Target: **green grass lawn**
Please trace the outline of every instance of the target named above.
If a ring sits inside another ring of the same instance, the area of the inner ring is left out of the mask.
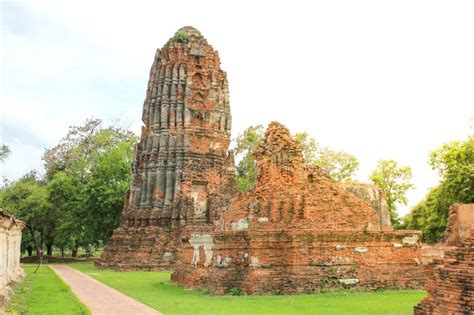
[[[45,265],[40,268],[36,274],[33,273],[37,265],[22,265],[27,274],[26,280],[17,285],[15,290],[15,294],[10,304],[7,308],[8,314],[49,314],[61,315],[72,314],[91,314],[87,308],[83,305],[71,291],[69,287],[61,279],[57,277],[55,273]]]
[[[287,296],[216,296],[204,293],[197,290],[187,290],[175,285],[170,282],[170,272],[116,272],[109,270],[98,270],[90,263],[76,263],[71,266],[124,293],[158,310],[167,315],[191,314],[195,315],[202,314],[210,315],[217,314],[286,314],[413,314],[413,306],[426,296],[425,292],[408,290],[398,291],[363,292],[347,292],[327,293]]]

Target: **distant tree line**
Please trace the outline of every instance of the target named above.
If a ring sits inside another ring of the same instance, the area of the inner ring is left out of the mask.
[[[45,174],[41,176],[35,171],[30,172],[17,181],[11,182],[7,181],[0,191],[0,206],[25,222],[26,226],[22,241],[22,250],[31,255],[45,248],[48,255],[53,255],[53,247],[63,253],[68,250],[72,256],[76,256],[80,247],[90,255],[95,248],[103,246],[119,223],[125,193],[129,187],[133,146],[137,141],[137,137],[130,131],[115,126],[103,127],[100,119],[88,119],[83,126],[72,126],[65,137],[53,148],[46,150],[43,156]]]

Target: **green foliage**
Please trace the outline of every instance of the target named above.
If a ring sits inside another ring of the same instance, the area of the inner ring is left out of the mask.
[[[404,217],[404,223],[402,224],[402,228],[422,230],[423,234],[423,242],[428,243],[435,243],[441,240],[447,223],[448,211],[451,204],[451,201],[447,199],[444,191],[442,185],[440,185],[429,192],[423,201],[422,201],[412,208],[409,214]]]
[[[335,151],[329,148],[323,148],[318,152],[318,156],[314,164],[318,166],[331,176],[332,179],[337,182],[344,182],[351,181],[353,177],[359,166],[359,163],[356,157],[346,152],[342,151]]]
[[[238,296],[243,295],[243,293],[241,289],[239,288],[231,288],[228,292],[228,294],[234,296]]]
[[[470,135],[466,141],[455,141],[444,145],[431,153],[430,160],[430,164],[433,168],[438,170],[441,178],[440,184],[429,192],[423,201],[417,204],[404,219],[404,227],[411,229],[419,229],[423,231],[423,241],[429,243],[439,242],[442,238],[447,224],[448,212],[450,206],[455,203],[474,203],[474,136]]]
[[[100,119],[90,119],[82,126],[73,126],[57,146],[47,151],[43,157],[49,178],[48,189],[49,200],[53,208],[61,213],[58,231],[57,244],[75,249],[81,246],[88,250],[91,246],[105,243],[115,227],[119,224],[120,215],[123,205],[123,198],[129,186],[131,175],[132,148],[137,139],[131,132],[115,127],[102,128]]]
[[[455,141],[444,145],[431,153],[430,164],[433,168],[438,170],[443,184],[443,189],[449,198],[454,202],[460,202],[467,203],[474,202],[474,135],[470,135],[466,141]]]
[[[344,151],[336,151],[326,147],[320,147],[318,143],[306,132],[302,132],[294,134],[294,139],[300,143],[305,163],[309,165],[317,165],[331,177],[334,181],[338,182],[351,181],[359,166],[359,163],[356,157]]]
[[[253,150],[263,138],[264,134],[263,125],[258,125],[256,126],[250,126],[240,134],[239,134],[235,140],[236,145],[235,150],[236,157],[240,160],[236,168],[237,175],[236,180],[238,189],[241,191],[248,191],[254,189],[258,173],[258,169],[253,154]]]
[[[3,144],[1,145],[0,146],[0,162],[4,162],[7,159],[11,152],[10,148],[7,145]]]
[[[188,43],[189,41],[189,35],[187,33],[183,32],[176,32],[174,38],[175,39],[179,42],[182,43]]]
[[[70,288],[57,277],[52,270],[45,266],[41,267],[37,273],[33,273],[37,266],[27,265],[24,268],[27,274],[25,281],[19,283],[15,290],[15,294],[6,310],[10,314],[53,314],[64,315],[69,314],[73,315],[80,314],[91,314],[87,307],[80,302],[76,296],[72,293]]]
[[[8,183],[0,192],[0,206],[11,212],[26,222],[30,235],[23,238],[22,248],[27,249],[33,243],[38,251],[44,244],[50,253],[53,245],[59,248],[70,248],[75,254],[80,246],[86,250],[89,255],[94,247],[103,245],[110,236],[114,228],[118,225],[123,205],[124,196],[129,186],[131,174],[132,149],[137,139],[131,132],[115,127],[102,128],[100,119],[88,119],[83,126],[71,126],[68,133],[55,147],[46,151],[43,157],[46,171],[45,178],[40,180],[35,173],[29,173],[19,181]]]
[[[236,180],[238,189],[241,191],[248,191],[252,190],[255,186],[256,181],[258,172],[258,169],[254,158],[253,157],[252,153],[247,153],[238,164],[236,168],[237,175]]]
[[[294,139],[300,144],[304,160],[306,164],[313,164],[317,161],[319,149],[319,145],[314,138],[309,135],[306,131],[294,134]]]
[[[119,272],[95,269],[91,263],[81,264],[71,265],[96,279],[149,306],[158,310],[164,314],[191,314],[195,315],[208,314],[222,315],[245,314],[273,315],[290,314],[412,314],[414,305],[427,295],[424,291],[403,290],[370,292],[349,292],[345,291],[313,294],[287,295],[269,295],[218,296],[206,293],[199,290],[189,290],[174,284],[170,281],[170,272]]]
[[[399,166],[397,162],[393,160],[380,160],[377,162],[376,169],[370,174],[370,180],[379,187],[385,193],[387,200],[387,206],[390,213],[391,221],[396,229],[400,224],[400,223],[396,208],[397,204],[407,204],[406,191],[415,187],[411,182],[412,174],[411,168],[408,166]]]
[[[46,187],[35,172],[29,172],[19,180],[15,182],[9,183],[0,191],[0,207],[11,213],[18,218],[24,221],[26,225],[26,232],[30,234],[22,242],[23,249],[29,245],[23,242],[30,240],[32,244],[37,251],[40,245],[51,237],[56,226],[56,217],[49,214],[50,206],[47,199]]]

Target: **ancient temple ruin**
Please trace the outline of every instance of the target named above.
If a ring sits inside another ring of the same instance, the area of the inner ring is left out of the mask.
[[[233,182],[233,156],[227,152],[230,141],[231,118],[226,73],[220,69],[220,62],[218,54],[200,33],[192,27],[183,27],[161,50],[157,50],[150,72],[142,119],[144,124],[140,141],[136,149],[133,167],[133,184],[126,198],[121,226],[115,230],[102,257],[102,261],[99,266],[121,269],[153,269],[170,266],[174,263],[176,255],[176,244],[183,226],[193,224],[205,224],[218,219],[228,197],[228,182]]]
[[[292,293],[311,292],[323,288],[340,286],[367,289],[392,288],[420,288],[422,283],[419,231],[392,231],[384,198],[377,188],[358,185],[338,185],[318,168],[304,165],[300,146],[283,125],[272,121],[266,132],[264,140],[254,151],[259,170],[256,188],[243,194],[236,190],[233,157],[229,151],[231,120],[226,75],[220,68],[218,55],[197,30],[191,27],[184,27],[162,49],[157,51],[151,70],[143,112],[144,125],[133,165],[133,184],[126,198],[121,226],[115,230],[98,266],[121,270],[173,268],[172,280],[187,287],[206,288],[217,293],[225,293],[234,288],[249,293],[272,292]]]
[[[422,254],[427,263],[423,266],[426,278],[426,283],[425,287],[428,293],[428,297],[418,304],[415,308],[415,315],[430,314],[474,314],[474,308],[474,204],[456,204],[450,208],[449,213],[448,224],[443,242],[432,246],[425,246],[422,250]]]
[[[420,266],[420,232],[384,230],[380,224],[376,211],[367,203],[334,182],[318,168],[305,166],[300,146],[293,138],[287,128],[276,122],[272,122],[266,132],[264,140],[253,152],[260,170],[255,188],[251,191],[233,196],[227,209],[207,232],[203,233],[190,227],[183,230],[175,271],[172,275],[172,280],[187,287],[205,288],[217,293],[224,293],[236,288],[248,293],[278,292],[287,293],[311,292],[330,287],[355,287],[363,289],[418,288],[423,284]]]
[[[20,266],[20,250],[22,231],[24,224],[23,222],[15,218],[10,214],[0,209],[0,314],[4,309],[13,293],[12,289],[12,285],[22,279],[24,275],[24,273]]]

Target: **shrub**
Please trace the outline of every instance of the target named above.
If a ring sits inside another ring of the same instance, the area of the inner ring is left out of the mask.
[[[178,42],[183,43],[188,43],[189,41],[189,35],[187,33],[181,32],[177,32],[174,37]]]
[[[243,295],[243,293],[241,289],[239,288],[231,288],[228,292],[229,295],[238,296]]]

